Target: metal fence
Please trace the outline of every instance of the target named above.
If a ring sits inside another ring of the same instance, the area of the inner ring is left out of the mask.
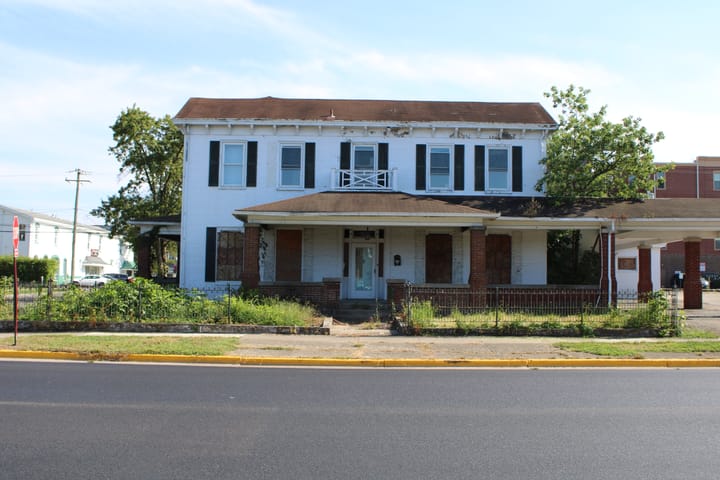
[[[143,283],[123,285],[121,290],[98,287],[83,288],[67,285],[56,285],[51,284],[23,284],[19,285],[18,306],[18,318],[26,320],[70,321],[101,321],[148,322],[152,321],[221,322],[237,321],[237,313],[233,306],[232,298],[237,298],[238,289],[229,285],[200,290],[194,289],[188,290],[175,287]],[[0,281],[0,321],[14,319],[14,288],[12,283]]]
[[[462,287],[440,288],[408,284],[405,290],[405,302],[404,309],[406,325],[411,328],[455,328],[489,330],[496,330],[516,328],[535,329],[565,328],[571,326],[587,329],[612,328],[665,329],[679,331],[678,290],[664,290],[640,297],[633,291],[619,292],[609,299],[607,293],[597,288],[509,287],[493,287],[477,291]]]

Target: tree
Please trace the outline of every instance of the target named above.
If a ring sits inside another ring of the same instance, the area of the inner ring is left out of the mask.
[[[548,140],[546,156],[541,162],[545,170],[544,176],[537,182],[536,189],[559,201],[573,201],[584,198],[638,199],[647,197],[657,184],[657,173],[667,171],[671,166],[658,167],[653,161],[652,145],[664,138],[663,132],[653,134],[640,124],[640,119],[628,116],[617,124],[606,119],[607,106],[592,114],[589,110],[587,99],[591,90],[571,85],[564,92],[554,86],[544,95],[552,99],[553,107],[560,110],[558,128]],[[599,267],[591,267],[599,262],[599,256],[594,250],[581,252],[580,245],[581,236],[579,231],[551,231],[548,236],[548,282],[569,284],[596,283],[599,276]]]
[[[158,216],[179,214],[181,207],[182,172],[183,158],[183,136],[168,115],[157,119],[134,105],[122,112],[111,127],[115,144],[109,150],[120,164],[120,175],[127,178],[127,183],[119,189],[118,193],[101,202],[101,206],[92,210],[91,215],[104,219],[111,230],[111,236],[122,236],[137,250],[140,241],[138,228],[129,224],[129,220]],[[158,273],[164,273],[164,244],[160,241],[156,231],[148,235],[152,246],[151,255]]]
[[[554,109],[560,108],[558,128],[548,140],[546,157],[541,161],[546,173],[536,184],[536,190],[545,192],[547,196],[571,200],[580,198],[595,197],[622,199],[636,199],[646,197],[656,186],[656,173],[668,170],[668,166],[657,167],[653,162],[652,145],[665,137],[662,132],[652,133],[640,124],[640,119],[629,116],[617,124],[606,119],[606,105],[594,113],[589,112],[587,97],[591,90],[571,85],[563,92],[554,86],[544,95],[552,100]]]

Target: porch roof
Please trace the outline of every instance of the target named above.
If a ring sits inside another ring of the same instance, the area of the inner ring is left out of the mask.
[[[540,197],[466,196],[435,195],[431,196],[419,196],[395,192],[323,192],[236,210],[232,215],[246,223],[272,224],[345,225],[459,226],[463,227],[484,226],[498,230],[547,229],[586,229],[615,228],[618,248],[665,243],[690,238],[720,238],[720,202],[716,199],[654,199],[623,201],[608,199],[584,199],[572,202]]]
[[[280,224],[371,225],[419,225],[426,224],[450,226],[463,226],[482,225],[483,220],[497,218],[497,213],[470,206],[455,204],[442,200],[396,192],[323,192],[235,210],[232,215],[246,223]]]

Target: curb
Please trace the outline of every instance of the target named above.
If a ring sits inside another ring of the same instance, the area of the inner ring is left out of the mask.
[[[604,359],[600,358],[564,359],[415,359],[411,358],[399,359],[359,359],[313,358],[255,357],[227,356],[158,355],[150,354],[110,354],[7,350],[0,350],[0,358],[52,360],[174,363],[243,365],[256,366],[301,366],[376,367],[479,367],[500,368],[504,367],[517,368],[571,368],[575,367],[634,368],[646,367],[655,368],[720,368],[720,359]]]

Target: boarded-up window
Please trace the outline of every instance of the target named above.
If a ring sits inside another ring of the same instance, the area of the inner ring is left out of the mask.
[[[449,234],[430,234],[426,236],[426,254],[425,258],[426,266],[426,283],[452,283],[452,236]]]
[[[636,257],[619,257],[618,260],[618,270],[636,270],[637,266],[636,265]]]
[[[217,234],[217,262],[216,281],[232,281],[241,280],[242,267],[243,263],[243,248],[244,236],[242,232],[232,231],[222,231]]]
[[[487,235],[486,240],[486,268],[488,284],[511,284],[511,237],[507,235]]]
[[[302,252],[302,230],[278,230],[276,241],[276,281],[301,281]]]

